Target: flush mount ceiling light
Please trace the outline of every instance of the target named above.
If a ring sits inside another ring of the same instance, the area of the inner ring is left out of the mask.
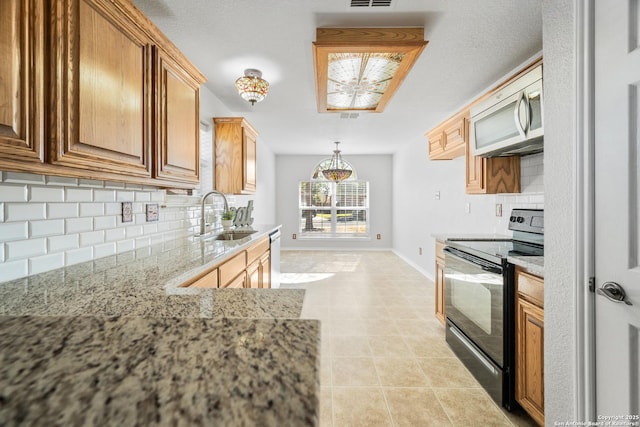
[[[255,69],[244,69],[244,76],[237,79],[235,85],[241,97],[245,100],[251,103],[252,107],[257,102],[263,101],[269,90],[269,84],[266,80],[262,79],[262,71]]]
[[[346,162],[343,161],[341,154],[341,152],[338,147],[341,142],[335,142],[337,148],[332,152],[334,153],[332,157],[328,168],[321,171],[325,178],[331,181],[338,182],[346,179],[350,177],[352,173],[351,169]]]
[[[381,112],[400,85],[426,45],[424,38],[424,29],[420,27],[398,28],[317,28],[316,39],[313,45],[318,111],[325,112],[366,111]]]

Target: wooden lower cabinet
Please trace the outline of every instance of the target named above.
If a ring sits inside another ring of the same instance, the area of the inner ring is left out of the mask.
[[[516,300],[516,400],[530,415],[539,425],[544,425],[544,321],[543,298],[543,279],[518,270],[516,270],[516,285],[518,290]]]
[[[200,288],[218,288],[218,269],[214,269],[195,281],[188,285],[189,287]]]
[[[270,288],[270,245],[268,237],[264,237],[253,244],[220,264],[202,276],[186,282],[181,286],[186,287],[209,288]]]
[[[445,325],[445,297],[444,293],[445,279],[445,262],[443,249],[445,245],[443,241],[438,240],[436,241],[435,274],[435,317]]]

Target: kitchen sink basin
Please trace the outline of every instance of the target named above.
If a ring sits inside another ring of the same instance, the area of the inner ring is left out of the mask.
[[[227,241],[238,240],[249,236],[255,233],[257,230],[235,230],[231,231],[226,231],[215,236],[214,240],[223,240]]]

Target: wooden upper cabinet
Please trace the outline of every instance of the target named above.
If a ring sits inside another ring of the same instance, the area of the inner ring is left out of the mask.
[[[214,118],[215,130],[214,142],[215,146],[215,190],[229,194],[254,194],[256,190],[257,132],[243,117],[221,117]]]
[[[468,139],[469,119],[469,111],[467,110],[455,115],[426,134],[429,144],[429,158],[433,160],[450,160],[464,155]]]
[[[166,53],[162,49],[154,48],[154,75],[156,99],[155,126],[156,135],[154,172],[154,176],[161,179],[195,184],[199,182],[199,90],[202,79],[198,77],[199,73],[195,72],[195,76],[188,71],[189,65],[174,60]]]
[[[44,89],[44,24],[46,19],[43,0],[1,0],[0,5],[0,87],[0,169],[10,165],[19,165],[24,161],[37,164],[45,160],[44,138],[44,114],[45,110]]]
[[[55,130],[52,134],[51,162],[55,164],[136,177],[151,177],[151,74],[151,39],[133,18],[107,0],[67,0],[55,2],[56,22],[52,39],[56,46],[55,64],[58,75],[55,84],[56,91],[53,100]]]
[[[521,190],[520,167],[520,156],[485,158],[471,155],[469,148],[466,154],[466,194],[473,194],[519,193]]]

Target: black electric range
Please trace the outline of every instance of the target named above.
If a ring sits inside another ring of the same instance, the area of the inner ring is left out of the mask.
[[[515,282],[514,265],[508,262],[509,256],[544,256],[544,214],[542,210],[514,209],[510,217],[509,229],[513,231],[513,239],[463,240],[447,240],[445,248],[445,287],[446,341],[454,352],[498,404],[510,410],[515,406]]]

